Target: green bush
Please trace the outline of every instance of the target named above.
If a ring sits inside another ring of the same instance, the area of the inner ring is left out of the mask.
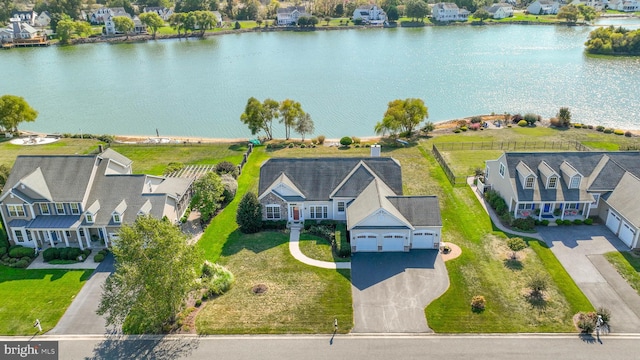
[[[525,218],[518,218],[513,220],[512,225],[515,228],[526,231],[533,230],[535,225],[535,221],[532,217],[529,217]]]
[[[525,120],[521,120],[518,122],[518,126],[523,127],[527,126],[529,123]]]
[[[617,130],[614,130],[614,134],[617,135],[624,135],[624,131],[619,129],[615,129]]]
[[[335,236],[333,228],[329,226],[323,225],[316,225],[318,226],[313,226],[309,229],[309,233],[313,234],[314,235],[319,236],[329,241],[329,242],[333,242],[334,240],[334,236]]]
[[[581,128],[583,127],[582,124],[576,123],[577,124],[573,124],[574,128]]]
[[[68,248],[66,260],[77,260],[80,255],[82,254],[82,250],[81,250],[78,248]]]
[[[601,125],[599,125],[595,127],[596,131],[601,132],[603,132],[605,129],[605,127]]]
[[[306,148],[306,146],[304,143],[300,145],[300,148]]]
[[[235,279],[233,275],[229,270],[222,266],[218,264],[213,264],[213,274],[208,277],[204,277],[207,281],[206,283],[207,287],[207,291],[209,295],[221,295],[230,289]]]
[[[611,128],[605,128],[603,132],[607,134],[609,134],[613,133],[614,130]]]
[[[571,220],[564,220],[563,223],[563,225],[570,225],[572,224]]]
[[[457,128],[452,131],[455,133],[460,133],[461,131],[461,130]]]
[[[99,253],[94,256],[94,262],[95,262],[99,263],[103,261],[105,257],[106,256],[100,253]]]
[[[627,131],[624,133],[625,137],[632,137],[633,135],[631,131]]]
[[[28,261],[22,260],[20,260],[16,262],[10,267],[19,268],[26,268],[28,267],[30,262]]]
[[[603,307],[599,307],[596,312],[597,315],[600,315],[604,324],[608,324],[609,323],[611,318],[611,314],[609,310],[608,309]]]
[[[589,334],[593,332],[596,326],[597,314],[594,312],[589,312],[587,313],[581,312],[577,314],[577,326],[581,331],[583,333]]]
[[[463,131],[463,132],[468,130],[467,126],[463,126],[459,128],[461,129],[459,130]]]
[[[288,148],[294,148],[294,144],[292,143],[291,142],[288,146]]]
[[[308,230],[313,226],[318,224],[318,221],[313,219],[305,219],[304,222],[304,230]]]
[[[336,225],[335,235],[336,247],[336,251],[338,256],[344,258],[351,256],[351,248],[346,235],[347,231],[346,230],[346,224],[342,223]]]
[[[472,298],[471,303],[471,307],[473,312],[481,312],[485,310],[486,302],[486,301],[484,297],[485,296],[477,295]]]
[[[340,144],[345,147],[347,147],[353,143],[353,141],[351,137],[347,136],[340,138]]]
[[[85,249],[84,248],[83,253],[86,256],[84,257],[88,257],[91,253],[91,249]]]
[[[7,247],[0,247],[0,256],[7,254]]]
[[[9,251],[9,256],[13,258],[31,257],[31,258],[35,257],[35,252],[33,248],[25,247],[16,247],[18,248],[14,248]]]
[[[70,249],[66,247],[64,248],[59,248],[59,259],[66,260],[68,259],[68,254],[70,250]]]
[[[200,299],[196,300],[195,305],[195,307],[200,307],[202,305],[202,301],[203,300]]]
[[[287,220],[278,220],[274,221],[270,220],[263,220],[262,223],[261,229],[268,230],[282,230],[286,229],[287,224]]]
[[[574,225],[580,225],[584,222],[583,221],[579,219],[575,219],[573,222]]]
[[[593,219],[589,218],[588,218],[584,220],[584,224],[587,225],[592,225],[593,223]]]
[[[319,225],[328,226],[332,226],[332,227],[336,226],[339,222],[335,220],[321,220],[319,223]]]
[[[43,258],[44,262],[48,262],[59,258],[59,249],[57,248],[49,248],[43,251]]]
[[[556,219],[555,221],[557,225],[563,225],[563,220],[559,219]]]
[[[319,145],[323,145],[325,141],[325,139],[326,139],[324,135],[320,135],[316,138]]]
[[[548,226],[549,224],[549,220],[545,219],[544,219],[539,223],[543,226]]]

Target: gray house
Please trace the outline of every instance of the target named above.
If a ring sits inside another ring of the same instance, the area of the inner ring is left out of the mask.
[[[263,207],[263,220],[287,220],[290,224],[301,223],[306,219],[321,220],[326,219],[346,221],[352,252],[403,251],[438,248],[440,242],[442,225],[438,200],[436,196],[403,196],[400,164],[392,158],[371,157],[367,158],[271,159],[263,164],[260,171],[259,190],[259,199]]]
[[[478,186],[482,190],[490,188],[498,192],[506,202],[509,210],[516,218],[533,217],[539,220],[546,219],[553,221],[557,219],[565,220],[584,219],[591,217],[599,217],[605,222],[607,227],[631,248],[637,248],[640,225],[640,192],[640,152],[570,152],[548,153],[504,153],[498,160],[486,161],[485,183]]]
[[[132,160],[110,149],[96,155],[18,156],[0,196],[0,212],[11,243],[30,247],[75,246],[82,248],[108,246],[112,240],[118,237],[120,225],[133,223],[138,216],[151,216],[157,218],[165,218],[176,223],[184,213],[190,201],[192,178],[170,178],[132,174]]]

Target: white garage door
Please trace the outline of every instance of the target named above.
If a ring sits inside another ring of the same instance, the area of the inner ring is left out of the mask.
[[[609,210],[609,214],[608,214],[606,222],[606,226],[613,232],[617,234],[620,223],[620,217],[619,217],[611,210]]]
[[[356,238],[356,252],[378,252],[378,240],[376,235],[358,235]]]
[[[400,235],[383,235],[382,251],[390,252],[393,251],[404,251],[404,236]]]
[[[413,234],[412,249],[433,249],[434,239],[434,234],[427,232],[417,232]]]
[[[627,246],[631,247],[635,233],[634,229],[628,224],[626,222],[622,222],[622,225],[620,229],[619,237]]]

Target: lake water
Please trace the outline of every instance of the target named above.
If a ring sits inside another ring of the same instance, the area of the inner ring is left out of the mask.
[[[22,95],[40,114],[35,123],[25,124],[20,128],[45,132],[100,133],[144,135],[179,136],[230,138],[252,136],[239,118],[249,97],[298,100],[312,117],[318,134],[330,137],[373,135],[374,124],[381,119],[389,101],[399,98],[415,97],[424,99],[429,109],[429,119],[435,122],[477,114],[535,112],[547,117],[554,115],[560,106],[570,106],[574,121],[628,129],[640,129],[640,84],[640,58],[587,58],[583,47],[591,27],[501,25],[489,26],[432,27],[417,29],[380,29],[336,31],[253,33],[220,36],[199,40],[168,40],[131,44],[92,44],[77,46],[9,50],[0,52],[0,67],[5,70],[0,80],[0,94]],[[284,137],[284,132],[278,124],[275,136]]]

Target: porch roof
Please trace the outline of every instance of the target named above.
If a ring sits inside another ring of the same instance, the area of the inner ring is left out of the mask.
[[[53,215],[49,216],[38,216],[27,225],[26,227],[30,229],[69,229],[78,227],[80,223],[80,216],[76,215]]]
[[[8,226],[8,228],[18,228],[25,227],[29,222],[29,220],[19,219],[13,219],[7,224]]]

